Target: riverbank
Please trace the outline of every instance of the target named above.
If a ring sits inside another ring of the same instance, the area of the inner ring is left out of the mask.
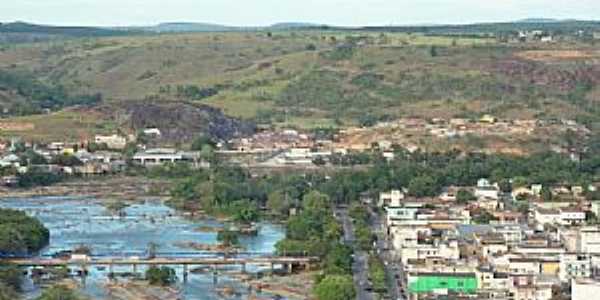
[[[280,275],[266,276],[259,279],[253,278],[249,278],[247,275],[239,274],[235,277],[243,281],[251,287],[253,291],[257,291],[283,297],[292,300],[299,300],[312,299],[312,293],[314,282],[315,272],[301,272],[295,274],[279,276]],[[264,299],[255,295],[249,299]]]
[[[185,299],[180,295],[180,291],[172,287],[167,287],[153,286],[144,281],[128,281],[124,282],[112,281],[104,285],[110,299],[115,300],[138,300],[142,299],[147,300],[176,300]]]
[[[0,187],[0,196],[8,198],[21,198],[40,197],[79,196],[100,197],[106,199],[111,199],[138,200],[149,197],[168,198],[172,182],[166,180],[152,179],[140,176],[98,176],[100,177],[77,178],[55,184],[51,186],[42,186],[25,189]]]

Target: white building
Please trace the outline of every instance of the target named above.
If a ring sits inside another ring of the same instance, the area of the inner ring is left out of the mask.
[[[399,190],[392,190],[392,191],[385,193],[380,193],[379,201],[378,205],[381,207],[385,206],[388,207],[399,207],[401,206],[401,202],[405,197],[405,193]]]
[[[566,282],[572,279],[588,278],[592,275],[591,257],[586,255],[574,254],[560,254],[559,271],[559,278],[562,282]]]
[[[475,196],[480,199],[491,199],[498,200],[499,198],[499,189],[497,185],[493,185],[486,179],[479,179],[476,187],[474,193]]]
[[[296,164],[300,165],[307,164],[313,164],[313,160],[317,158],[324,158],[328,157],[332,155],[332,151],[313,151],[309,148],[293,148],[284,153],[283,157],[278,160],[280,164]]]
[[[599,217],[600,217],[600,201],[592,201],[591,206],[591,212],[595,215]]]
[[[537,275],[541,273],[541,263],[539,259],[533,258],[520,258],[514,257],[516,258],[509,258],[509,272],[516,274],[520,274]]]
[[[96,135],[94,141],[97,144],[106,144],[108,148],[112,149],[116,149],[120,150],[125,148],[127,143],[127,139],[124,137],[115,134],[113,135],[106,136],[100,135]]]
[[[437,258],[441,258],[449,260],[458,260],[460,257],[460,252],[457,240],[451,240],[447,241],[440,241],[439,243],[429,244],[419,244],[416,246],[406,247],[399,249],[400,258],[403,264],[407,264],[409,260],[420,259]]]
[[[557,209],[546,209],[539,207],[535,209],[534,215],[534,219],[537,224],[542,225],[548,224],[571,225],[580,225],[584,223],[586,219],[586,215],[584,211],[580,209],[571,207],[565,207]]]
[[[598,299],[600,296],[600,282],[595,280],[587,279],[575,279],[571,281],[571,300],[587,300]]]
[[[414,207],[398,207],[394,206],[394,207],[390,206],[385,208],[386,212],[387,219],[391,221],[392,220],[416,220],[417,218],[417,213],[419,209],[420,208]]]
[[[550,209],[536,208],[534,212],[534,218],[535,222],[542,225],[547,224],[556,224],[560,223],[560,211],[558,210]]]
[[[161,131],[157,128],[146,128],[148,129],[144,129],[143,132],[146,135],[156,137],[160,137],[161,135]]]
[[[580,225],[584,223],[586,219],[586,215],[584,211],[578,208],[568,207],[566,208],[561,208],[560,211],[560,220],[562,225]]]
[[[600,228],[595,226],[586,226],[588,227],[583,227],[579,229],[576,248],[578,252],[588,254],[600,254]]]
[[[165,163],[169,163],[186,162],[194,164],[195,167],[206,168],[210,166],[208,162],[203,161],[200,157],[199,152],[186,152],[178,151],[174,149],[152,149],[141,152],[136,153],[133,157],[134,162],[144,166],[155,166],[160,165]]]
[[[494,231],[502,236],[508,245],[515,245],[519,243],[523,240],[524,236],[524,229],[519,225],[494,225]]]

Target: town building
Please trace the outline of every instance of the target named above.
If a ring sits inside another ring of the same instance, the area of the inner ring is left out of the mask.
[[[210,166],[209,163],[201,159],[199,152],[186,152],[165,148],[161,148],[157,149],[151,149],[141,152],[136,153],[133,157],[132,161],[145,167],[157,166],[166,163],[179,163],[177,162],[189,163],[198,168],[206,168]]]
[[[108,136],[100,135],[96,135],[94,141],[97,144],[104,144],[110,149],[112,149],[121,150],[125,148],[127,144],[127,140],[125,137],[115,134],[111,135],[106,135]]]

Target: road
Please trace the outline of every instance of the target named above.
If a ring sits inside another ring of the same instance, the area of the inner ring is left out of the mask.
[[[344,232],[344,243],[354,248],[354,259],[352,269],[353,273],[354,287],[355,285],[358,300],[373,300],[374,298],[372,293],[366,290],[367,286],[369,285],[368,278],[368,254],[364,251],[361,250],[356,246],[355,241],[353,224],[346,209],[335,209],[336,216],[342,221]]]
[[[403,269],[401,263],[393,259],[391,252],[389,250],[391,246],[388,241],[385,234],[384,218],[369,209],[372,221],[372,231],[377,235],[376,251],[377,253],[384,263],[384,267],[386,274],[386,278],[388,278],[388,292],[392,299],[397,300],[405,299],[400,282],[404,282],[404,278]]]

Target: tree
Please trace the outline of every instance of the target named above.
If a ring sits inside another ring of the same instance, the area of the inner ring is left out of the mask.
[[[0,300],[8,299],[11,300],[14,298],[3,298],[2,294],[8,295],[20,291],[22,282],[22,270],[15,266],[7,264],[0,264]]]
[[[33,168],[26,173],[22,174],[18,174],[18,181],[17,185],[22,188],[27,188],[37,186],[48,186],[56,183],[62,180],[62,176],[40,170],[36,168]]]
[[[313,164],[317,165],[318,166],[323,166],[327,163],[325,159],[321,156],[319,156],[317,157],[312,160]]]
[[[269,210],[273,213],[280,215],[287,215],[290,205],[286,198],[285,193],[281,190],[276,190],[268,194],[267,199],[266,205]]]
[[[43,291],[42,295],[35,300],[78,300],[83,299],[77,295],[74,291],[65,286],[61,285],[56,285],[52,287]]]
[[[369,274],[369,278],[371,281],[373,286],[373,290],[381,294],[386,291],[386,283],[385,268],[383,263],[378,256],[371,254],[368,261],[369,263],[368,268]]]
[[[83,165],[83,161],[82,163],[76,156],[67,154],[60,154],[51,159],[51,163],[54,164],[64,166],[79,166]]]
[[[483,212],[473,217],[473,219],[472,219],[475,224],[488,224],[492,221],[497,220],[493,215],[486,211],[483,211]]]
[[[210,145],[211,147],[215,147],[216,145],[214,141],[209,137],[205,135],[202,135],[197,137],[192,141],[191,148],[192,151],[198,151],[202,150],[205,145]]]
[[[303,197],[303,207],[307,210],[315,211],[320,212],[328,210],[330,203],[330,199],[328,195],[321,193],[317,191],[312,191]]]
[[[200,152],[200,158],[208,162],[214,162],[216,157],[215,154],[213,146],[212,146],[208,144],[204,144],[201,149]]]
[[[499,187],[500,191],[504,193],[508,193],[512,192],[512,184],[509,180],[505,179],[503,179],[499,181]]]
[[[242,200],[234,202],[230,205],[231,213],[234,221],[247,224],[253,222],[257,221],[259,218],[259,212],[255,202],[248,200]]]
[[[305,48],[308,51],[315,51],[317,49],[315,45],[313,44],[307,44]]]
[[[437,183],[432,177],[427,175],[416,177],[410,181],[408,186],[409,194],[413,196],[418,197],[435,196],[440,188]]]
[[[235,246],[239,245],[239,235],[237,232],[229,230],[223,230],[218,232],[217,236],[217,240],[223,245],[227,247]]]
[[[432,57],[436,57],[438,56],[437,47],[434,45],[432,45],[429,50],[430,56]]]
[[[27,215],[23,212],[7,209],[0,209],[0,254],[17,255],[29,254],[39,250],[48,244],[49,240],[49,232],[40,221]]]
[[[460,189],[457,193],[456,197],[456,201],[459,203],[464,204],[468,203],[477,199],[471,192],[465,189]]]
[[[47,164],[47,159],[46,161],[45,157],[30,149],[28,150],[27,150],[21,155],[20,160],[21,165],[42,165]]]
[[[16,292],[14,288],[0,281],[0,300],[11,300],[20,299],[19,294]]]
[[[352,261],[353,263],[352,255],[353,251],[352,248],[346,245],[336,244],[330,250],[327,254],[324,261],[325,269],[326,274],[336,274],[340,275],[349,274],[352,272]]]
[[[176,274],[174,269],[165,266],[161,267],[151,266],[153,267],[148,268],[145,274],[146,280],[152,285],[168,286],[176,282]]]
[[[322,300],[352,300],[356,298],[356,293],[351,275],[328,275],[318,283],[315,287],[314,293],[317,299]]]
[[[553,196],[552,192],[548,187],[544,186],[541,191],[540,193],[541,193],[540,195],[543,201],[548,202],[552,201],[553,200]]]

